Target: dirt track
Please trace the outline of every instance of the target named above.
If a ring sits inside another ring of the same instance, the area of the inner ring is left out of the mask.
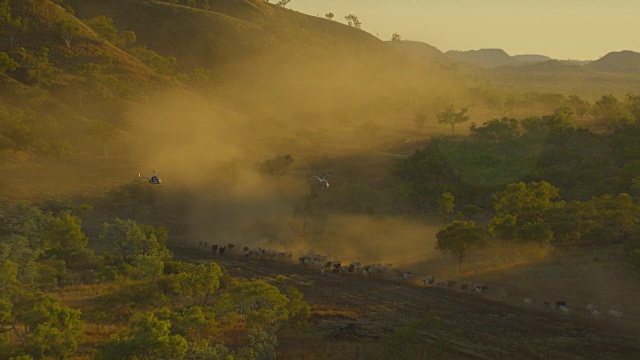
[[[640,355],[640,341],[633,332],[610,318],[592,319],[575,315],[566,316],[552,310],[528,309],[485,298],[481,295],[460,292],[442,288],[430,288],[400,281],[393,272],[378,278],[365,278],[354,275],[329,274],[322,276],[319,270],[288,262],[250,260],[230,257],[215,259],[234,277],[250,279],[273,278],[278,275],[286,276],[284,283],[295,286],[304,294],[304,298],[312,307],[312,332],[327,339],[353,341],[377,341],[415,320],[437,317],[442,320],[440,324],[421,334],[426,342],[436,342],[445,349],[439,358],[518,359],[638,359]],[[176,251],[176,257],[183,259],[194,259],[195,253]],[[282,350],[285,359],[287,350]]]

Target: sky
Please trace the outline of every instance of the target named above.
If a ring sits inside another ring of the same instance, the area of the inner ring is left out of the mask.
[[[390,40],[393,33],[398,33],[402,39],[426,42],[442,51],[455,50],[475,50],[485,48],[501,48],[511,55],[532,54],[544,55],[557,59],[595,60],[612,51],[630,50],[640,52],[640,0],[292,0],[286,7],[306,14],[323,16],[330,12],[335,15],[334,21],[346,23],[344,17],[349,14],[355,14],[362,24],[360,28],[384,40]]]

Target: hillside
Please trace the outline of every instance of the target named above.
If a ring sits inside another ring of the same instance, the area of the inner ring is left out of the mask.
[[[629,51],[621,51],[619,52],[611,52],[597,60],[596,60],[584,66],[597,71],[624,73],[635,74],[640,74],[640,53]]]
[[[435,63],[446,64],[452,61],[438,49],[424,42],[403,40],[401,41],[387,41],[386,43],[399,51],[404,53],[414,60],[423,63]]]
[[[120,78],[135,82],[139,85],[153,85],[161,82],[163,78],[139,60],[100,38],[86,25],[66,10],[50,1],[25,0],[11,2],[11,13],[14,18],[19,17],[28,21],[28,26],[24,32],[17,32],[12,44],[9,37],[2,37],[0,43],[0,49],[4,51],[18,49],[22,47],[29,51],[37,51],[43,48],[48,49],[48,59],[57,70],[50,82],[59,85],[69,85],[79,78],[78,70],[85,63],[108,64],[106,71]],[[8,75],[24,82],[30,82],[26,77],[26,70],[23,66],[14,72],[9,71]]]
[[[501,49],[479,49],[481,50],[458,51],[453,50],[445,52],[444,54],[455,61],[464,63],[482,68],[490,68],[499,66],[510,65],[513,61],[511,56]]]

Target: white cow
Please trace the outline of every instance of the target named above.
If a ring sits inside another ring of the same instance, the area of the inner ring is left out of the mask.
[[[614,310],[610,310],[606,313],[610,316],[617,318],[621,318],[623,315],[624,314],[620,311]]]

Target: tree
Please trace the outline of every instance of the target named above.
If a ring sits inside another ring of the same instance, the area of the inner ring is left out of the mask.
[[[416,126],[416,130],[419,132],[421,131],[424,126],[424,125],[426,122],[426,115],[422,112],[418,112],[420,113],[415,114],[414,118],[414,122]]]
[[[628,94],[625,97],[625,106],[627,110],[630,114],[633,121],[637,122],[640,121],[640,95]]]
[[[216,262],[210,262],[195,266],[191,266],[188,270],[180,272],[176,277],[177,282],[179,287],[177,291],[179,295],[187,298],[192,301],[192,305],[206,306],[209,298],[220,286],[220,280],[223,275],[222,269]]]
[[[447,224],[452,217],[455,206],[454,200],[454,196],[449,192],[445,192],[438,200],[438,207],[437,212],[441,219]]]
[[[27,76],[28,80],[37,82],[39,85],[48,86],[54,83],[58,74],[60,73],[60,69],[56,68],[49,60],[49,48],[41,48],[37,51],[31,51],[24,48],[20,48],[15,51],[21,67],[27,71]]]
[[[288,297],[280,292],[278,288],[263,281],[255,281],[253,282],[245,282],[235,285],[225,296],[225,302],[244,318],[250,328],[255,328],[274,333],[278,331],[284,323],[288,320],[290,315],[287,307],[290,301]]]
[[[46,247],[51,249],[52,252],[59,256],[60,259],[64,261],[68,269],[70,259],[73,253],[83,249],[88,244],[88,239],[82,230],[82,222],[79,217],[73,216],[70,212],[66,212],[56,217],[52,217],[45,228],[44,233],[45,241],[48,243]]]
[[[123,49],[136,42],[136,34],[132,31],[124,31],[120,33],[113,23],[113,19],[105,16],[97,16],[97,17],[85,20],[84,21],[87,26],[88,26],[102,38]]]
[[[53,358],[66,358],[76,349],[82,336],[82,324],[80,320],[80,311],[61,306],[56,298],[41,292],[29,292],[18,289],[10,294],[11,309],[10,314],[0,321],[0,330],[10,330],[19,346],[18,353],[31,356],[36,359]]]
[[[399,34],[395,33],[393,33],[391,39],[391,41],[401,41],[401,36]]]
[[[97,359],[108,360],[113,359],[134,360],[138,359],[142,360],[161,359],[182,359],[186,354],[188,350],[188,343],[186,339],[179,335],[171,335],[171,329],[172,325],[170,320],[161,320],[153,313],[139,314],[132,322],[129,328],[128,334],[113,336],[105,345],[101,347],[97,355]]]
[[[168,237],[168,230],[163,227],[155,228],[148,225],[140,225],[132,220],[122,220],[117,217],[113,223],[104,223],[102,232],[100,238],[112,244],[116,250],[122,261],[134,266],[134,262],[138,256],[157,256],[163,261],[167,260],[172,256],[166,246],[166,241]]]
[[[0,52],[0,74],[4,74],[7,70],[13,71],[20,65],[12,59],[6,52]]]
[[[65,19],[57,24],[58,30],[66,45],[69,49],[71,46],[71,42],[74,36],[78,34],[80,28],[78,24],[75,20]]]
[[[334,14],[330,12],[326,14],[325,13],[325,17],[330,20],[334,18]]]
[[[584,119],[585,116],[588,115],[591,109],[591,104],[587,101],[582,99],[576,95],[571,95],[565,100],[564,104],[572,109],[576,116],[580,119]]]
[[[290,3],[291,0],[282,0],[278,1],[277,5],[279,6],[286,7],[287,4]]]
[[[436,249],[455,258],[460,268],[464,259],[475,250],[484,246],[486,242],[485,230],[481,227],[477,227],[475,222],[471,221],[454,221],[436,234],[437,241],[436,245]]]
[[[0,33],[8,36],[10,43],[11,50],[15,49],[15,40],[17,35],[28,31],[30,24],[29,20],[25,18],[25,19],[19,16],[13,16],[9,2],[6,0],[0,3]]]
[[[352,14],[348,14],[350,15],[345,16],[345,20],[346,20],[348,25],[356,28],[359,29],[361,28],[361,23],[356,15]]]
[[[563,201],[556,201],[559,197],[559,190],[546,181],[537,182],[509,184],[506,189],[493,197],[493,204],[496,214],[491,220],[489,226],[489,231],[506,239],[517,239],[544,243],[550,241],[553,237],[550,224],[545,223],[546,214],[551,210],[564,206]]]
[[[437,113],[438,123],[450,125],[453,136],[455,133],[455,125],[461,123],[465,122],[469,120],[469,116],[466,114],[469,108],[462,108],[459,112],[454,111],[453,106],[450,106],[442,112],[438,114]]]
[[[596,101],[591,111],[594,118],[600,125],[609,128],[617,125],[621,123],[629,123],[631,120],[631,115],[628,110],[624,108],[623,104],[613,95],[609,94],[610,95],[603,95],[600,99]]]

